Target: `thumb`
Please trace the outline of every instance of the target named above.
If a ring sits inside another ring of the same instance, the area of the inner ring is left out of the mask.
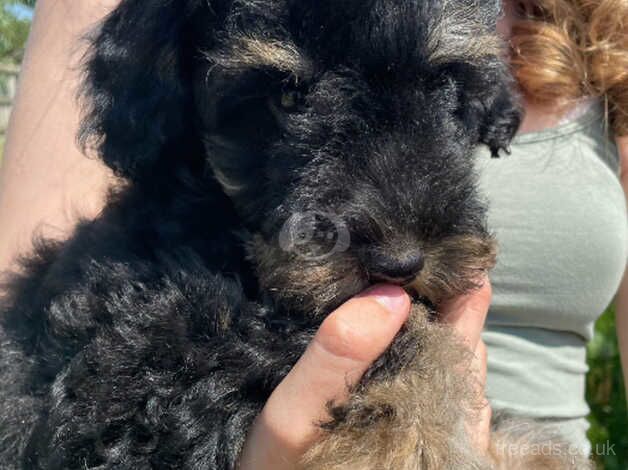
[[[339,402],[347,398],[348,386],[356,383],[371,364],[386,350],[409,315],[410,301],[406,293],[399,287],[388,285],[378,285],[351,299],[327,317],[303,355],[290,372],[274,391],[256,422],[250,434],[242,456],[240,468],[247,468],[249,462],[256,464],[250,468],[277,469],[292,468],[302,454],[318,437],[318,423],[328,419],[326,404],[331,400]]]

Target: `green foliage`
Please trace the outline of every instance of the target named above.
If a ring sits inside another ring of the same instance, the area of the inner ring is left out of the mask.
[[[597,321],[595,336],[588,348],[588,361],[590,369],[587,379],[587,400],[591,408],[589,437],[593,447],[593,452],[601,469],[608,470],[624,470],[628,462],[628,412],[615,325],[615,311],[612,307]]]
[[[8,62],[19,63],[22,57],[30,26],[30,21],[26,19],[19,19],[12,15],[6,8],[11,5],[20,4],[31,6],[36,2],[27,0],[22,1],[10,0],[0,0],[0,62]]]

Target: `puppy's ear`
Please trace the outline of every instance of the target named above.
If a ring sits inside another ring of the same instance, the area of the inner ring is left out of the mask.
[[[522,117],[522,110],[516,95],[505,82],[502,86],[489,95],[489,99],[484,102],[483,107],[482,119],[479,130],[480,134],[480,142],[487,145],[491,152],[493,158],[499,157],[500,149],[509,152],[510,144],[519,127]]]
[[[141,179],[142,174],[166,168],[177,160],[200,158],[198,140],[195,136],[191,84],[191,69],[199,48],[197,35],[201,19],[210,31],[211,23],[218,20],[220,10],[210,9],[208,0],[123,0],[90,37],[91,47],[86,57],[84,83],[81,96],[85,105],[83,120],[78,138],[84,150],[95,150],[99,157],[119,175],[131,179]]]
[[[500,58],[488,57],[475,63],[459,62],[445,66],[446,73],[458,84],[460,117],[471,132],[477,132],[478,142],[487,145],[490,149],[493,157],[499,156],[500,149],[508,152],[510,143],[517,131],[522,117],[522,110],[513,79],[506,66]]]

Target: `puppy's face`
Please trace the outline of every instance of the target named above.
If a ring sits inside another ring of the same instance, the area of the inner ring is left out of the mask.
[[[494,259],[493,243],[485,227],[484,208],[476,193],[471,155],[476,145],[487,144],[494,153],[507,146],[518,125],[519,114],[510,94],[510,84],[494,32],[499,3],[492,0],[241,0],[207,2],[196,0],[160,2],[162,11],[140,10],[137,2],[125,0],[118,24],[135,20],[159,41],[176,30],[186,38],[164,47],[149,43],[135,47],[154,74],[163,76],[176,65],[179,82],[161,81],[158,91],[171,108],[184,101],[190,88],[192,106],[164,113],[157,141],[168,143],[166,132],[177,136],[179,146],[188,145],[175,113],[194,113],[208,166],[236,207],[251,238],[249,249],[262,285],[285,309],[310,314],[324,313],[372,283],[390,282],[405,286],[432,303],[471,288]],[[146,144],[139,151],[149,155]],[[155,125],[145,131],[156,134]]]
[[[206,67],[199,69],[196,98],[203,121],[204,142],[211,167],[226,193],[232,198],[254,237],[250,248],[263,286],[288,308],[322,313],[374,282],[389,282],[410,286],[416,294],[434,302],[471,288],[494,259],[493,243],[484,226],[484,210],[475,192],[471,153],[482,140],[495,151],[506,145],[517,125],[517,114],[510,99],[505,71],[499,61],[499,45],[490,32],[496,12],[486,5],[484,11],[468,8],[463,1],[372,1],[365,8],[325,0],[316,2],[242,2],[233,21],[206,54]]]

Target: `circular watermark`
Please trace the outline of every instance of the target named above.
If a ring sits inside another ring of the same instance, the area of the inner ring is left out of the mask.
[[[279,235],[279,245],[284,250],[295,254],[304,259],[311,261],[318,261],[323,260],[338,253],[346,251],[350,245],[350,234],[346,223],[336,214],[327,212],[309,211],[294,214],[285,222]]]

